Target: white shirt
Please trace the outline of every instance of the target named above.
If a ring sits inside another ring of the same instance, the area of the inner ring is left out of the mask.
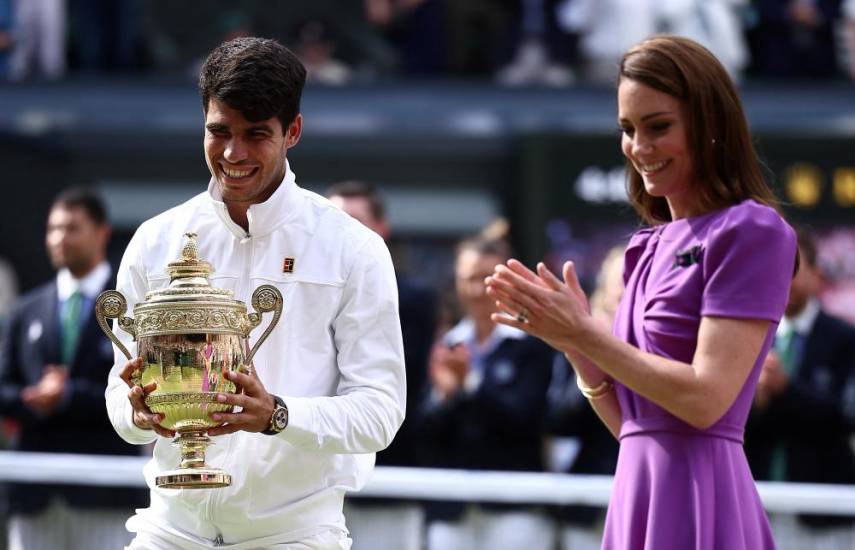
[[[819,299],[811,298],[800,313],[791,318],[784,316],[776,329],[776,335],[779,337],[792,331],[803,337],[807,337],[810,333],[814,323],[821,309]]]
[[[68,300],[74,292],[79,290],[85,298],[94,301],[106,285],[110,278],[111,274],[111,270],[109,265],[106,261],[102,261],[92,270],[86,275],[80,279],[76,279],[67,268],[60,269],[57,274],[57,286],[58,300],[62,303]]]
[[[118,350],[106,393],[108,413],[117,433],[129,443],[144,444],[157,440],[153,458],[143,470],[152,494],[152,507],[140,511],[128,524],[133,531],[154,531],[159,535],[186,538],[205,545],[219,540],[243,549],[298,540],[343,525],[342,506],[344,491],[362,488],[373,467],[375,452],[388,446],[402,422],[405,408],[405,373],[395,276],[388,250],[380,237],[318,195],[299,188],[289,167],[282,183],[269,199],[248,209],[249,233],[232,221],[212,179],[207,191],[141,225],[129,244],[119,269],[117,286],[132,307],[150,290],[165,287],[169,282],[164,266],[179,257],[184,232],[197,232],[200,256],[216,268],[210,279],[212,286],[231,289],[250,309],[251,292],[261,284],[274,284],[285,298],[282,319],[254,357],[254,365],[267,391],[283,397],[289,409],[289,426],[277,436],[243,432],[216,437],[206,453],[206,462],[233,475],[231,487],[207,490],[157,489],[153,477],[178,465],[179,453],[170,441],[133,425],[127,387],[117,374],[127,360]],[[268,313],[250,336],[251,345],[269,323]],[[117,331],[134,356],[137,349],[125,332]],[[282,272],[285,257],[294,258],[293,273]]]

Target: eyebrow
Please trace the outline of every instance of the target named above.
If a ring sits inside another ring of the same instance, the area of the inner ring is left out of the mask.
[[[640,121],[644,122],[650,119],[663,115],[669,115],[673,113],[669,111],[658,111],[656,112],[647,114],[642,117]],[[620,123],[629,122],[627,118],[620,118],[619,121]]]
[[[274,131],[270,125],[266,124],[257,124],[246,128],[245,132],[263,132],[272,134]],[[229,127],[225,124],[216,122],[212,122],[205,125],[206,129],[210,131],[230,131]]]

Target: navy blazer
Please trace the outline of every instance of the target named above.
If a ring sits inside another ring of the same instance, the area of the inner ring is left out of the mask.
[[[844,321],[820,311],[806,340],[797,370],[784,393],[772,399],[767,408],[761,411],[753,408],[746,427],[745,440],[746,453],[755,478],[768,479],[774,449],[782,444],[786,451],[787,481],[816,483],[849,484],[855,483],[855,456],[848,442],[855,423],[855,328]],[[852,522],[853,517],[804,515],[799,518],[807,524],[822,525]]]
[[[423,455],[430,466],[474,470],[544,471],[543,448],[547,390],[550,382],[552,361],[554,350],[540,340],[529,336],[518,338],[506,338],[486,357],[482,382],[473,392],[462,391],[445,401],[428,400],[423,411],[422,426]],[[462,514],[465,504],[457,502],[430,502],[427,507],[429,519],[455,520]]]
[[[19,434],[11,444],[12,449],[21,451],[118,455],[140,455],[140,448],[126,443],[114,432],[107,415],[104,395],[109,372],[113,364],[113,352],[111,343],[98,326],[93,311],[87,312],[88,317],[81,331],[75,356],[68,366],[69,374],[65,394],[56,409],[44,417],[24,405],[20,396],[22,388],[39,382],[45,365],[61,363],[57,288],[55,280],[24,295],[15,306],[4,327],[0,355],[0,415],[16,419],[20,426]],[[63,497],[73,507],[136,507],[148,505],[147,491],[137,489],[33,484],[10,484],[9,489],[9,504],[11,513],[37,513],[45,507],[53,496]]]

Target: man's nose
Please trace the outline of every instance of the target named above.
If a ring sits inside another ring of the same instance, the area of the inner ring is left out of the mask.
[[[246,158],[246,146],[240,138],[234,137],[228,141],[225,148],[224,155],[225,159],[230,162],[240,162]]]

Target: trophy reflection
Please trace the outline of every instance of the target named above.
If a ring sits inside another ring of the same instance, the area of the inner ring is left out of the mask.
[[[211,287],[207,277],[214,268],[199,257],[195,233],[187,233],[181,257],[167,266],[171,284],[165,289],[148,292],[144,301],[134,305],[134,318],[126,317],[127,300],[116,290],[104,291],[95,302],[96,319],[103,331],[130,361],[131,355],[107,324],[107,319],[116,319],[118,327],[131,335],[138,343],[137,347],[142,366],[134,383],[146,385],[156,382],[156,389],[146,396],[145,402],[152,412],[164,415],[162,426],[177,433],[173,443],[180,447],[181,461],[177,468],[156,477],[156,486],[167,488],[215,488],[231,485],[231,475],[205,463],[205,450],[211,443],[206,430],[222,424],[213,420],[210,415],[215,412],[231,412],[233,406],[215,401],[217,393],[235,393],[238,389],[224,374],[231,371],[247,371],[255,353],[279,321],[283,303],[281,293],[272,285],[260,285],[252,294],[253,313],[247,313],[246,305],[233,297],[233,291]],[[260,324],[263,312],[274,312],[273,319],[247,354],[249,332]]]

